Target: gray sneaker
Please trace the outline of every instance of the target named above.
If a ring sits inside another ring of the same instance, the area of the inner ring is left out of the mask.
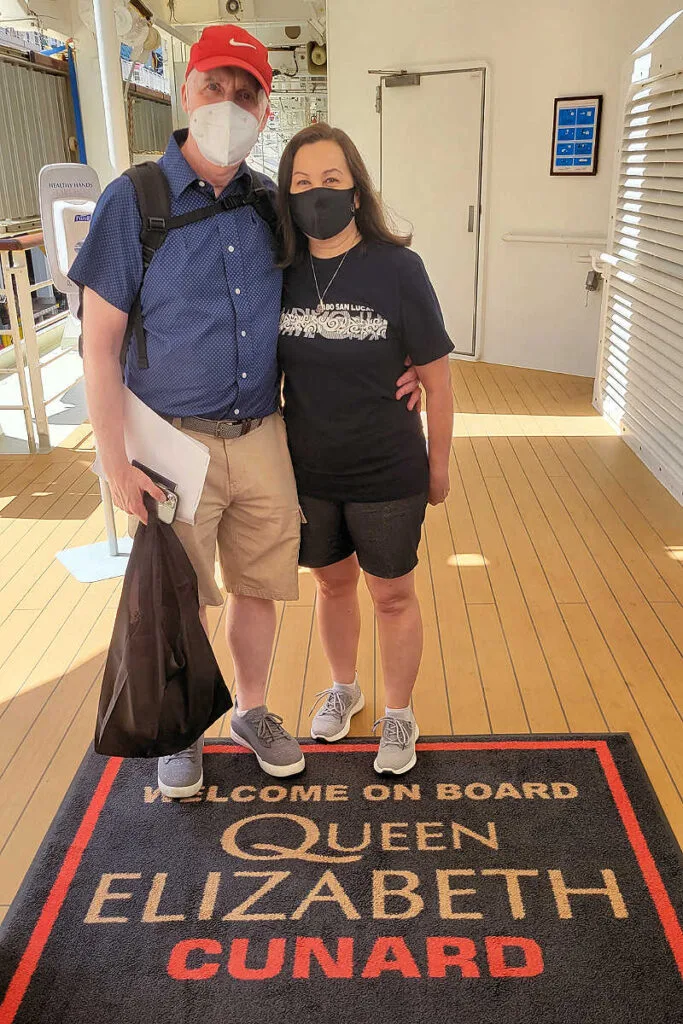
[[[176,754],[159,758],[158,763],[158,784],[162,794],[167,797],[174,798],[185,798],[195,796],[203,786],[203,759],[204,737],[202,736],[190,747]]]
[[[415,719],[405,720],[391,716],[385,716],[377,721],[373,727],[373,733],[379,725],[383,726],[378,754],[374,763],[374,768],[377,773],[390,773],[399,775],[407,772],[415,766],[417,759],[415,748],[416,741],[419,736],[419,730]]]
[[[305,766],[305,760],[297,740],[284,730],[281,717],[269,712],[266,706],[262,705],[248,711],[242,716],[233,713],[231,720],[231,737],[237,743],[247,747],[253,751],[262,769],[269,774],[276,777],[287,777],[301,772]]]
[[[329,742],[335,742],[345,737],[350,729],[352,716],[361,711],[365,705],[364,696],[356,679],[353,684],[348,686],[344,690],[332,688],[322,691],[316,695],[316,700],[309,713],[324,699],[324,704],[317,712],[311,725],[311,735],[313,739],[320,739]]]

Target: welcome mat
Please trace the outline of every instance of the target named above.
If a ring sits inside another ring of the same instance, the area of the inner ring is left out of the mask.
[[[207,742],[204,791],[191,800],[171,802],[157,792],[154,763],[87,756],[0,932],[0,1024],[179,1024],[336,1022],[445,1022],[533,1024],[670,1024],[681,1019],[683,989],[682,879],[680,853],[628,736],[487,739],[419,742],[419,764],[408,777],[381,779],[371,769],[377,744],[361,741],[336,746],[306,745],[307,771],[297,779],[275,780],[261,773],[252,755],[219,741]]]

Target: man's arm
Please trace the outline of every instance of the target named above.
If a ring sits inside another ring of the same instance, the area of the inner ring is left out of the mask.
[[[105,475],[110,485],[115,506],[147,523],[148,515],[144,503],[144,492],[148,493],[158,501],[164,501],[164,495],[148,477],[129,463],[125,450],[123,424],[123,405],[124,389],[121,373],[120,357],[128,316],[86,286],[83,297],[83,344],[86,392],[88,409]]]
[[[422,396],[419,377],[413,364],[410,355],[405,358],[405,364],[408,369],[396,382],[397,391],[395,399],[400,400],[405,396],[409,396],[406,408],[410,411],[417,408],[418,413],[422,411]]]
[[[444,502],[450,491],[449,466],[453,429],[453,399],[448,355],[427,364],[415,368],[426,393],[430,479],[429,501],[433,506]]]

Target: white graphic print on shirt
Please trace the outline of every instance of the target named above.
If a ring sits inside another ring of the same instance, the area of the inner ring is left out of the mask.
[[[326,304],[321,313],[307,308],[299,308],[285,309],[282,314],[280,324],[281,335],[313,339],[317,335],[330,340],[366,340],[371,341],[386,340],[388,324],[386,319],[367,306],[343,304]]]

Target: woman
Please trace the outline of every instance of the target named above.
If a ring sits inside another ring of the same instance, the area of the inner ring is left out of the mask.
[[[452,433],[452,397],[447,356],[452,349],[437,300],[419,255],[407,248],[412,238],[392,233],[359,152],[344,132],[322,124],[306,128],[289,141],[279,170],[282,265],[286,270],[278,353],[284,373],[284,414],[303,515],[300,565],[311,568],[317,585],[317,621],[334,683],[318,697],[323,703],[312,722],[312,738],[334,742],[348,733],[352,716],[365,706],[356,671],[360,621],[357,588],[361,569],[372,597],[377,618],[387,701],[385,715],[374,724],[383,728],[374,770],[402,775],[415,765],[418,730],[410,702],[422,654],[422,623],[414,585],[414,571],[426,505],[444,502],[449,490],[448,463]],[[418,411],[395,399],[394,386],[409,356],[427,393],[428,452]]]

